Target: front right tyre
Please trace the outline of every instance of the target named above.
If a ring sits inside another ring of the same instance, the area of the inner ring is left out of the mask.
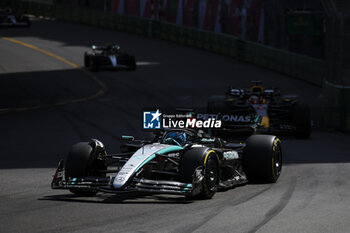
[[[243,157],[243,168],[245,173],[247,177],[249,182],[266,183],[275,183],[278,179],[281,173],[282,169],[282,151],[281,142],[279,138],[275,136],[269,135],[253,135],[248,138],[246,146]]]
[[[204,164],[204,170],[203,189],[201,195],[204,199],[209,199],[213,197],[217,191],[219,180],[218,163],[215,157],[215,152],[209,152],[209,153],[205,159]]]
[[[192,148],[185,152],[182,157],[179,167],[179,176],[180,182],[187,183],[193,183],[196,173],[198,169],[202,171],[202,180],[200,184],[200,193],[196,194],[196,197],[204,198],[205,199],[209,199],[213,197],[217,191],[219,182],[219,161],[216,153],[208,148],[204,147],[198,148]]]

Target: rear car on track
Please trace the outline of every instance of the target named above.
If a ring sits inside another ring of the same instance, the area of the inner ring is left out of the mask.
[[[124,52],[121,52],[119,45],[116,44],[114,45],[99,46],[93,45],[90,52],[85,52],[84,57],[84,64],[86,68],[91,70],[108,69],[117,69],[136,70],[136,61],[135,57]]]
[[[207,136],[202,130],[184,129],[169,129],[156,132],[152,141],[135,141],[132,136],[123,136],[122,138],[129,141],[122,145],[120,153],[108,154],[103,144],[94,138],[91,142],[81,142],[74,145],[65,161],[61,160],[55,174],[51,185],[53,189],[67,189],[76,194],[83,195],[93,195],[99,192],[119,193],[130,191],[137,191],[149,193],[157,193],[176,194],[188,196],[196,196],[204,198],[211,198],[219,188],[225,189],[248,182],[273,183],[279,178],[282,168],[282,153],[281,142],[278,137],[269,135],[251,135],[245,143],[229,143],[219,138]]]
[[[31,24],[31,22],[28,16],[27,16],[20,14],[17,13],[11,9],[0,9],[0,27],[29,27]]]
[[[281,95],[279,88],[270,88],[266,89],[262,86],[260,81],[252,81],[253,85],[249,88],[245,88],[229,87],[226,92],[225,95],[212,97],[208,100],[207,107],[207,112],[210,114],[219,114],[229,116],[239,116],[242,118],[232,117],[228,117],[228,121],[224,121],[226,129],[235,128],[245,122],[251,121],[251,116],[258,115],[261,117],[261,132],[272,134],[291,134],[298,138],[308,138],[311,133],[311,127],[310,110],[308,105],[300,103],[296,95]]]

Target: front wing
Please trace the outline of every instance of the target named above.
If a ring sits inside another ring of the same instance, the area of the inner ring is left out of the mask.
[[[72,190],[91,191],[111,193],[117,193],[132,192],[136,191],[150,193],[178,194],[182,195],[191,196],[195,195],[199,193],[201,189],[201,181],[203,180],[197,178],[196,182],[190,183],[184,183],[175,181],[155,180],[134,177],[128,182],[126,186],[116,190],[113,186],[113,181],[115,177],[95,177],[73,178],[70,181],[64,180],[64,169],[63,160],[61,160],[54,176],[51,185],[52,189],[67,189]]]

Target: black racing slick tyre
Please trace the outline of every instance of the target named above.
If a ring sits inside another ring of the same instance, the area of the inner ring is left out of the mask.
[[[249,182],[264,183],[275,183],[278,179],[281,173],[282,169],[282,153],[281,142],[278,137],[270,135],[253,135],[248,138],[243,158],[243,168]]]
[[[193,183],[196,175],[197,169],[202,169],[202,174],[201,189],[200,193],[196,194],[197,197],[200,197],[205,199],[209,199],[213,197],[217,191],[219,182],[219,161],[217,155],[214,151],[207,148],[193,148],[185,152],[181,160],[179,168],[179,174],[180,182],[189,183]]]
[[[101,174],[97,171],[101,169],[106,169],[103,164],[99,163],[96,159],[98,155],[105,153],[103,149],[99,147],[93,148],[93,143],[83,142],[79,142],[73,146],[66,159],[65,166],[65,178],[67,181],[76,178],[81,178],[89,176],[101,177],[106,174]],[[97,191],[73,189],[68,189],[73,193],[80,195],[88,196],[95,195]]]
[[[217,191],[219,180],[219,174],[218,163],[215,152],[209,152],[207,157],[205,158],[204,165],[204,170],[203,189],[201,195],[203,198],[208,199],[213,197]]]
[[[308,105],[297,105],[292,114],[293,125],[295,126],[295,132],[294,134],[296,138],[301,139],[306,139],[310,137],[311,131],[310,109]]]

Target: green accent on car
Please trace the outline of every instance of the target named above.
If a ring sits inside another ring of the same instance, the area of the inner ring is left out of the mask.
[[[134,137],[133,136],[123,135],[121,137],[122,140],[128,140],[133,141],[134,139]]]
[[[74,186],[76,179],[77,181],[77,178],[73,178],[71,182],[69,183],[72,185],[68,185],[68,187],[72,187],[73,184]]]
[[[192,184],[187,184],[187,186],[180,192],[184,193],[188,192],[192,186]]]
[[[159,154],[163,154],[171,152],[178,151],[183,149],[183,147],[177,146],[171,146],[166,148],[165,148],[158,151],[157,153]]]
[[[171,152],[178,151],[183,149],[183,147],[177,146],[171,146],[160,150],[157,152],[155,153],[159,154],[163,154]],[[156,157],[156,156],[157,155],[153,154],[149,157],[143,162],[141,164],[135,171],[135,173],[141,168],[148,162]]]
[[[185,193],[187,193],[189,190],[189,188],[185,188],[180,192]]]
[[[254,121],[254,122],[258,122],[259,116],[257,116]]]
[[[155,154],[153,154],[149,157],[143,162],[141,164],[135,171],[135,173],[141,168],[148,162],[156,157]]]

